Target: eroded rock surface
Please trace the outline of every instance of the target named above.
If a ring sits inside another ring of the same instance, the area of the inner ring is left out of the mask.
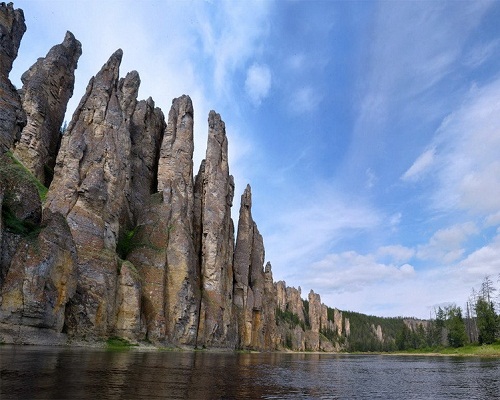
[[[22,75],[21,79],[23,83],[21,94],[22,104],[27,117],[27,123],[22,132],[20,141],[16,146],[15,155],[45,186],[49,186],[51,181],[61,138],[61,129],[68,102],[73,93],[75,78],[74,73],[79,58],[82,52],[80,43],[71,32],[67,32],[62,43],[51,48],[45,58],[41,58]]]
[[[61,214],[46,214],[46,224],[41,230],[37,237],[23,239],[13,258],[1,292],[0,320],[4,323],[37,327],[59,332],[63,330],[65,318],[65,308],[68,301],[75,293],[77,282],[76,259],[76,249],[68,226]]]
[[[199,201],[195,203],[200,209],[194,212],[201,220],[195,223],[200,231],[200,263],[202,286],[202,294],[197,345],[208,347],[235,347],[237,342],[236,321],[233,313],[232,300],[233,272],[232,264],[234,249],[234,228],[230,213],[234,194],[234,182],[233,177],[229,175],[229,171],[225,125],[218,113],[210,111],[208,121],[209,129],[206,156],[201,172],[202,176],[196,178],[200,181],[196,188],[202,192],[197,195]]]
[[[130,135],[130,121],[135,108],[140,79],[138,73],[134,71],[127,74],[125,78],[119,79],[119,68],[123,52],[119,50],[114,53],[96,76],[92,78],[63,139],[53,181],[47,196],[46,207],[52,211],[61,213],[67,220],[78,250],[78,272],[79,280],[76,295],[72,300],[69,312],[71,321],[68,325],[68,332],[82,336],[106,336],[114,326],[118,262],[116,252],[120,231],[130,224],[131,217],[127,199],[129,193],[131,140]]]
[[[21,131],[26,124],[26,116],[21,105],[21,101],[16,89],[8,78],[14,61],[17,55],[21,40],[26,30],[24,15],[22,9],[14,9],[13,4],[1,2],[0,5],[0,154],[2,154],[11,148],[14,143],[19,140]]]

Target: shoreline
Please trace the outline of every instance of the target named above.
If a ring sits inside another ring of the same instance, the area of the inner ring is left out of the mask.
[[[477,346],[468,346],[463,348],[451,349],[448,348],[441,351],[419,352],[336,352],[310,351],[294,351],[286,349],[270,351],[243,350],[223,348],[210,348],[200,349],[189,346],[179,347],[180,346],[164,347],[143,343],[127,345],[113,345],[106,342],[74,342],[72,343],[46,345],[48,344],[10,343],[0,343],[0,349],[5,347],[46,348],[77,349],[86,350],[84,349],[111,351],[166,352],[189,352],[239,354],[286,354],[309,355],[356,356],[400,356],[407,357],[411,356],[420,357],[461,357],[500,358],[500,344]]]

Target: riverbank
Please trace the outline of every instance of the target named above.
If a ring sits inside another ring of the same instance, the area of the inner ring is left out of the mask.
[[[500,357],[500,341],[494,344],[484,345],[475,345],[473,344],[461,347],[455,348],[448,347],[446,348],[421,349],[409,350],[398,352],[393,352],[375,353],[385,355],[418,356],[460,356],[483,357]],[[362,353],[365,354],[376,354],[374,353]]]

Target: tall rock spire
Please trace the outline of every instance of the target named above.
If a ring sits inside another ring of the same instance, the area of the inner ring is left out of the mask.
[[[66,217],[78,251],[78,270],[79,280],[76,294],[70,303],[70,316],[67,322],[68,331],[79,336],[93,335],[102,336],[109,333],[114,323],[117,280],[118,259],[115,253],[121,229],[126,226],[131,217],[127,201],[130,177],[130,154],[131,150],[130,123],[135,108],[140,79],[136,71],[130,73],[124,78],[119,80],[119,69],[123,51],[117,50],[94,78],[92,78],[63,139],[52,184],[47,196],[46,207]]]
[[[234,228],[231,216],[231,209],[234,193],[234,184],[233,177],[229,175],[227,140],[224,123],[218,113],[210,111],[208,119],[209,130],[206,157],[199,174],[196,187],[199,192],[195,195],[198,200],[194,203],[200,208],[194,212],[200,220],[194,223],[201,231],[200,240],[200,267],[202,292],[197,345],[211,347],[231,347],[237,345],[237,335],[232,304],[234,233]]]
[[[23,107],[27,115],[27,123],[22,132],[20,142],[16,145],[15,155],[35,176],[41,182],[48,187],[51,181],[61,138],[61,128],[66,110],[67,104],[73,93],[75,78],[74,73],[79,58],[82,52],[80,42],[76,40],[71,32],[67,32],[63,42],[51,48],[46,57],[41,58],[22,75],[23,87],[21,91]]]
[[[264,248],[263,239],[252,217],[251,210],[252,201],[251,196],[251,189],[248,184],[241,198],[241,205],[238,224],[238,231],[234,256],[235,283],[234,288],[234,303],[238,317],[239,346],[243,348],[264,349],[270,349],[274,340],[272,336],[274,335],[268,323],[274,324],[274,315],[276,303],[270,263],[267,267],[267,272],[263,270],[264,256]],[[272,282],[269,284],[269,277]]]

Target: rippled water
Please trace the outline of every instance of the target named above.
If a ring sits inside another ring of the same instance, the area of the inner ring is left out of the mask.
[[[102,350],[0,346],[0,399],[265,399],[500,399],[500,359],[474,358],[370,355],[366,356],[320,354],[246,354],[203,352],[161,352],[139,351],[110,352]]]

